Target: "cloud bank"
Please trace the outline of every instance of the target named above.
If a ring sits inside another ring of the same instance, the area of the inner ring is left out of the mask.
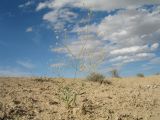
[[[121,0],[121,2],[118,0],[83,0],[49,0],[51,1],[42,2],[37,5],[36,12],[47,8],[51,10],[43,15],[43,20],[47,21],[54,31],[63,31],[63,33],[66,29],[68,33],[77,35],[75,39],[73,39],[73,36],[68,36],[69,41],[67,43],[65,40],[65,48],[64,46],[52,49],[53,52],[64,54],[69,57],[74,57],[77,59],[82,59],[87,62],[89,60],[93,60],[96,64],[96,62],[100,62],[104,65],[109,64],[113,66],[122,66],[129,63],[133,62],[142,61],[151,61],[157,57],[157,50],[159,49],[160,39],[160,0]],[[112,11],[117,10],[117,12],[113,14],[108,14],[105,16],[98,22],[88,18],[79,20],[77,20],[81,13],[82,12],[76,12],[72,9],[76,8],[82,10],[88,10],[94,13],[108,12]],[[89,21],[85,25],[81,25],[81,20]],[[68,31],[67,25],[72,24],[72,28]]]

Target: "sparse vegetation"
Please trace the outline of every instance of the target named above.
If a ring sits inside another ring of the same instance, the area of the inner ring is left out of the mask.
[[[100,82],[104,81],[105,77],[105,76],[99,73],[92,72],[94,73],[90,73],[87,77],[87,80],[96,82]]]
[[[113,84],[109,86],[104,85],[105,78],[102,85],[93,82],[80,79],[65,79],[66,80],[58,79],[53,80],[58,84],[53,84],[50,82],[38,83],[30,78],[0,78],[0,97],[0,115],[0,120],[29,120],[33,119],[42,120],[47,120],[51,119],[56,120],[88,120],[92,119],[96,120],[100,120],[104,119],[113,120],[114,118],[131,120],[141,119],[158,120],[160,117],[159,113],[160,107],[158,101],[160,101],[160,95],[156,92],[152,91],[160,91],[160,76],[153,76],[152,77],[140,78],[124,78],[118,81],[113,79]],[[126,110],[121,112],[122,104],[128,106],[124,109]],[[138,114],[133,111],[137,110],[136,111],[140,110]],[[21,82],[21,86],[17,85]],[[108,79],[112,81],[112,78]],[[129,111],[129,113],[124,111]]]
[[[101,84],[111,84],[112,83],[111,80],[109,80],[105,79],[105,76],[99,73],[98,73],[92,72],[94,73],[89,74],[86,79],[89,81],[98,82]]]
[[[114,69],[110,71],[112,77],[115,78],[120,78],[118,71],[119,70]]]
[[[62,88],[60,97],[63,102],[65,102],[65,105],[68,110],[69,108],[75,106],[76,104],[77,93],[75,93],[72,89],[68,87],[63,87],[65,88]]]
[[[145,72],[135,74],[134,78],[127,77],[121,79],[121,72],[115,65],[119,66],[126,65],[139,65],[135,69],[142,67],[149,71],[150,66],[157,65],[160,55],[157,53],[160,42],[158,41],[160,29],[159,30],[160,6],[158,0],[142,1],[132,2],[125,0],[120,4],[115,1],[111,2],[103,0],[98,2],[86,0],[79,1],[73,0],[59,1],[61,0],[35,1],[30,0],[22,4],[13,3],[17,6],[15,11],[4,9],[2,22],[7,20],[7,18],[16,20],[4,23],[8,26],[1,26],[5,33],[13,33],[15,28],[12,24],[18,23],[19,19],[17,14],[13,12],[19,10],[26,13],[28,18],[31,12],[34,17],[33,8],[40,15],[43,21],[41,27],[33,25],[28,26],[25,21],[23,26],[28,27],[18,39],[14,42],[16,46],[11,46],[12,41],[8,44],[10,37],[3,35],[6,41],[0,40],[0,46],[2,46],[3,53],[2,57],[3,59],[0,73],[5,75],[6,73],[10,75],[26,73],[30,75],[41,74],[42,77],[24,78],[13,77],[3,78],[0,77],[0,120],[159,120],[160,116],[160,95],[158,91],[160,91],[160,73],[155,73],[150,77],[145,76]],[[21,52],[21,48],[33,48],[32,43],[35,47],[38,40],[38,49],[32,53],[33,49],[28,52],[27,56],[11,55],[7,53],[20,53],[25,54],[27,50]],[[97,72],[104,70],[106,66],[115,66],[106,73],[110,75],[110,79],[106,79],[105,75]],[[50,69],[45,67],[52,62],[52,72],[56,78],[49,78],[43,76],[50,75]],[[25,40],[18,42],[21,37],[31,38],[28,44]],[[5,67],[4,65],[9,63],[8,58],[14,59],[12,64]],[[36,64],[35,60],[40,59],[45,52],[45,57]],[[40,40],[48,35],[45,46],[44,45],[45,41]],[[80,79],[84,74],[88,74],[85,80]],[[46,28],[52,29],[53,35],[49,32]],[[14,47],[18,47],[17,51],[11,51]],[[31,22],[37,23],[33,16]],[[38,53],[37,57],[31,57]],[[149,55],[150,61],[146,61]],[[49,57],[48,55],[52,55],[53,59]],[[10,50],[5,53],[5,49]],[[23,46],[19,44],[24,42]],[[65,77],[73,77],[71,79]],[[27,34],[32,36],[27,37]],[[20,30],[14,32],[18,33]],[[54,39],[53,42],[49,40]],[[43,51],[39,52],[41,48]],[[7,62],[4,64],[6,58]],[[41,63],[43,65],[37,66]],[[48,73],[43,75],[44,72]],[[44,22],[49,24],[43,24]],[[55,62],[61,62],[55,64]]]
[[[137,77],[145,77],[143,73],[139,73],[138,72]]]
[[[48,82],[50,79],[46,77],[40,77],[33,79],[38,82]]]

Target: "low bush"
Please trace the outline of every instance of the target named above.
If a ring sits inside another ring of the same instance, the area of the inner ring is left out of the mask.
[[[101,84],[111,84],[112,83],[111,80],[109,80],[105,79],[105,76],[99,73],[97,73],[93,72],[95,73],[90,73],[87,77],[86,79],[89,81],[97,82]]]
[[[143,73],[139,73],[138,72],[137,77],[145,77]]]
[[[94,73],[90,73],[87,77],[87,80],[96,82],[100,82],[104,81],[105,77],[105,76],[99,73],[92,72]]]

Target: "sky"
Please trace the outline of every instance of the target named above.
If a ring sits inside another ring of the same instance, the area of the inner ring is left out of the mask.
[[[77,74],[77,77],[83,77],[92,72],[99,72],[107,76],[111,70],[116,69],[118,70],[121,76],[133,76],[139,73],[143,73],[146,75],[151,75],[160,72],[160,0],[84,0],[18,0],[14,1],[8,0],[1,0],[0,7],[0,76],[49,76],[53,77],[57,76],[66,77],[73,77]]]

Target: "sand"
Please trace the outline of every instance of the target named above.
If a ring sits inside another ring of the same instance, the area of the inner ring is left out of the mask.
[[[102,84],[94,82],[84,80],[76,79],[77,80],[68,79],[43,78],[43,80],[36,78],[27,78],[5,77],[0,77],[0,120],[160,120],[160,76],[151,76],[153,77],[137,78],[139,77],[131,78],[120,78],[114,79],[108,78],[111,82],[111,84]]]

